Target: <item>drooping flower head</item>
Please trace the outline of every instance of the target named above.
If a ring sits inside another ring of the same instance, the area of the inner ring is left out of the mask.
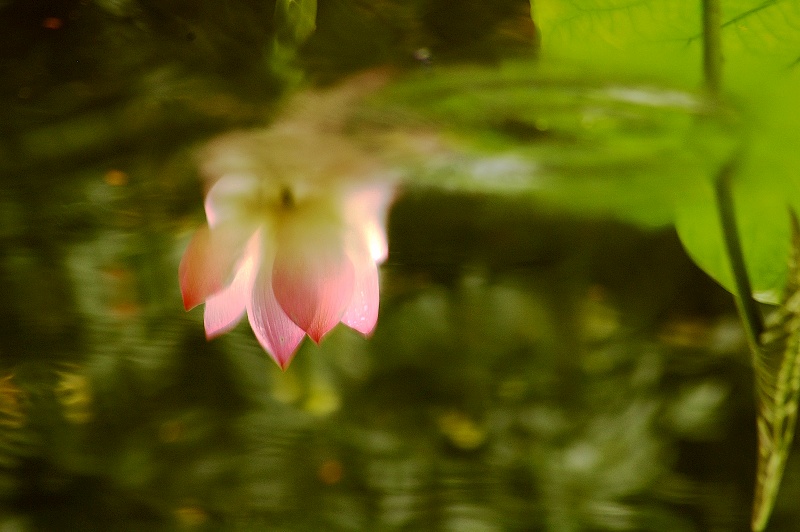
[[[207,338],[213,338],[233,328],[245,314],[259,342],[282,368],[286,368],[305,335],[317,342],[340,322],[368,336],[377,322],[379,299],[378,265],[386,258],[388,251],[385,230],[387,210],[395,189],[384,169],[340,134],[307,120],[282,120],[269,129],[230,133],[211,142],[202,154],[201,170],[209,184],[204,205],[208,224],[196,232],[180,263],[179,274],[184,306],[188,310],[205,301],[204,320]]]

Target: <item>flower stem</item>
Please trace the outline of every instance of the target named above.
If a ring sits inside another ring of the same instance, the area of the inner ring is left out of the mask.
[[[721,169],[715,184],[716,197],[726,251],[729,259],[736,289],[734,294],[738,310],[742,320],[751,350],[754,355],[759,352],[761,335],[764,330],[764,322],[757,303],[752,296],[752,289],[747,272],[736,219],[732,190],[732,179],[736,166],[735,158]]]
[[[716,199],[723,233],[723,237],[736,289],[735,300],[743,322],[752,353],[756,357],[761,347],[760,339],[764,328],[763,318],[754,299],[744,259],[736,218],[732,190],[732,182],[738,160],[734,158],[722,167],[717,177],[715,185]],[[722,18],[720,0],[701,0],[703,15],[703,58],[705,85],[710,94],[715,97],[719,95],[722,83],[722,71],[723,61],[721,40]]]

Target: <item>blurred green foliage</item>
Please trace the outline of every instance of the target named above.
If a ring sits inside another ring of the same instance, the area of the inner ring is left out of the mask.
[[[531,198],[538,207],[583,215],[611,217],[649,227],[664,227],[674,222],[676,205],[685,199],[686,190],[703,183],[742,147],[741,119],[731,107],[709,99],[705,95],[667,86],[622,83],[546,63],[539,65],[527,60],[506,61],[489,70],[483,66],[462,66],[415,73],[376,96],[362,113],[360,126],[370,135],[389,135],[406,165],[415,162],[413,186],[494,194],[508,194]],[[437,132],[437,142],[433,147],[415,148]]]

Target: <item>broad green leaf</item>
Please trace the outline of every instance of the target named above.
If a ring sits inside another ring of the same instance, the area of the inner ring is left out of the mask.
[[[741,179],[736,182],[734,194],[739,234],[747,268],[755,298],[760,301],[773,304],[778,302],[785,284],[788,266],[789,242],[788,208],[786,195],[772,188],[763,187],[751,180]],[[716,200],[712,182],[701,182],[686,190],[685,196],[676,206],[676,226],[682,241],[691,257],[729,291],[735,292],[735,286],[724,244]],[[738,176],[745,175],[749,161],[741,164]]]
[[[800,58],[800,32],[797,24],[800,19],[800,3],[794,0],[722,0],[724,18],[723,23],[724,50],[728,59],[740,63],[746,56],[761,62],[774,63],[787,68],[796,64]],[[737,65],[731,64],[725,67],[735,72]]]
[[[800,65],[792,66],[793,57],[800,52],[800,31],[795,30],[792,40],[787,38],[790,33],[788,26],[800,27],[800,9],[795,2],[766,1],[749,10],[741,6],[724,26],[724,46],[726,61],[726,85],[737,101],[749,126],[747,147],[738,170],[734,187],[739,225],[745,257],[756,298],[765,302],[776,303],[785,286],[790,243],[787,213],[790,207],[800,208],[800,130],[796,120],[800,113]],[[710,191],[706,188],[687,195],[686,200],[679,204],[676,222],[681,239],[694,260],[731,292],[733,287],[718,225],[709,221],[716,220],[716,206]]]
[[[542,56],[546,59],[571,62],[596,72],[618,77],[642,76],[695,86],[700,85],[701,40],[692,40],[701,30],[700,0],[536,0],[533,4],[533,16],[541,35]]]

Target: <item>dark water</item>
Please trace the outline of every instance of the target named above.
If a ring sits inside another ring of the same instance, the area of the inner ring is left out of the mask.
[[[755,463],[754,399],[747,350],[731,298],[690,263],[671,228],[647,231],[606,219],[568,217],[521,198],[408,189],[391,211],[379,324],[370,340],[339,326],[318,347],[307,340],[284,374],[261,349],[246,324],[211,342],[205,341],[201,309],[183,312],[177,277],[178,263],[192,231],[203,222],[202,192],[193,157],[195,146],[226,129],[265,124],[286,81],[279,70],[265,68],[274,6],[248,2],[225,7],[175,2],[26,2],[0,1],[0,28],[4,31],[0,169],[0,530],[308,530],[577,531],[581,530],[734,531],[748,527]],[[518,51],[520,39],[531,37],[518,9],[527,2],[499,2],[492,9],[472,2],[448,23],[436,14],[453,7],[441,0],[412,8],[388,3],[387,19],[358,3],[320,4],[319,31],[300,57],[314,80],[338,79],[348,71],[385,62],[431,68],[412,53],[420,43],[434,42],[434,58],[483,60]],[[800,471],[790,459],[772,530],[795,530]],[[484,28],[475,40],[462,37],[474,27]]]
[[[246,324],[207,344],[198,309],[185,315],[176,286],[175,264],[184,241],[158,223],[143,221],[136,209],[146,208],[134,184],[112,185],[99,179],[116,202],[84,207],[104,217],[91,232],[51,227],[44,242],[18,234],[4,250],[2,453],[6,523],[19,529],[197,528],[315,530],[738,530],[747,523],[755,453],[751,377],[742,336],[730,300],[685,258],[673,232],[641,232],[621,224],[540,216],[526,205],[450,195],[411,195],[394,206],[390,225],[391,253],[384,271],[380,324],[369,342],[347,329],[336,329],[319,347],[306,343],[285,374],[259,348]]]

